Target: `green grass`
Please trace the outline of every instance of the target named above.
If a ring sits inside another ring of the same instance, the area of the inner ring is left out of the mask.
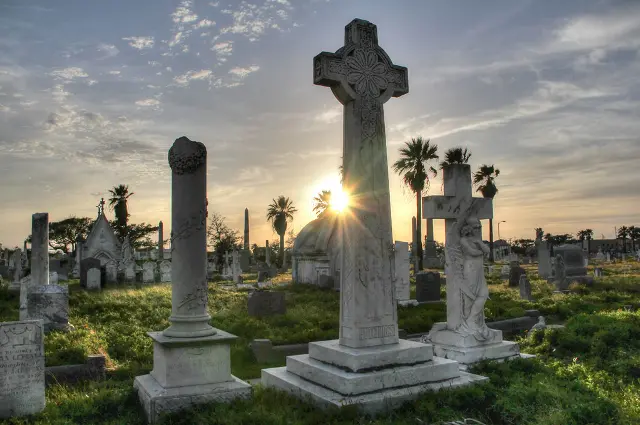
[[[547,282],[538,278],[532,266],[525,266],[532,282],[534,302],[520,300],[517,288],[510,288],[495,275],[488,278],[491,298],[485,305],[487,321],[522,316],[527,309],[538,309],[552,322],[565,322],[566,329],[539,332],[529,337],[517,337],[523,351],[538,354],[536,360],[478,364],[473,371],[491,378],[488,383],[468,388],[425,395],[404,408],[374,419],[359,415],[352,409],[322,411],[277,391],[255,387],[253,399],[225,405],[204,406],[167,418],[166,424],[430,424],[472,417],[490,425],[531,424],[535,425],[582,424],[640,424],[640,314],[622,311],[624,305],[640,306],[640,263],[605,265],[605,275],[591,287],[574,286],[572,294],[558,296]],[[143,415],[132,387],[134,377],[152,369],[153,353],[151,340],[145,333],[167,328],[171,307],[171,285],[111,288],[98,293],[86,293],[73,281],[70,285],[70,321],[77,329],[71,333],[52,332],[45,337],[46,362],[47,366],[82,363],[87,354],[102,353],[107,356],[110,371],[108,380],[70,385],[55,385],[47,389],[47,407],[42,413],[31,418],[11,419],[0,424],[144,424]],[[223,281],[209,284],[209,309],[213,325],[240,337],[231,347],[232,373],[243,379],[260,377],[260,369],[274,365],[257,364],[247,344],[254,338],[270,338],[276,345],[337,338],[339,293],[301,285],[285,285],[287,311],[285,315],[258,319],[247,316],[246,303],[248,291],[225,290]],[[398,309],[399,327],[411,333],[427,331],[434,322],[445,320],[445,307],[443,303]],[[18,320],[18,296],[0,288],[0,321]],[[284,274],[275,280],[287,283],[288,277]],[[256,276],[246,275],[245,282],[252,282]]]

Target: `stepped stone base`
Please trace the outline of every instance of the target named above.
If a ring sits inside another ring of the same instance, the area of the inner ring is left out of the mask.
[[[478,362],[482,360],[496,360],[517,357],[520,355],[519,346],[516,342],[502,340],[502,331],[493,329],[490,338],[481,344],[472,336],[463,336],[456,332],[446,328],[446,323],[435,323],[429,335],[430,344],[432,342],[435,355],[441,357],[459,362],[461,364],[466,365]]]
[[[455,388],[489,380],[488,378],[481,376],[459,371],[457,377],[440,382],[434,382],[406,387],[388,389],[371,393],[350,396],[346,396],[302,378],[295,374],[287,371],[287,367],[281,367],[262,370],[262,382],[264,386],[277,388],[289,392],[302,399],[306,399],[319,406],[325,408],[332,406],[337,407],[356,405],[363,413],[374,414],[398,408],[405,403],[416,399],[422,394],[428,391],[437,391],[441,389]]]
[[[267,387],[273,387],[290,392],[301,398],[309,398],[314,403],[322,407],[333,406],[358,405],[359,409],[366,413],[375,413],[399,407],[404,403],[416,398],[425,391],[456,387],[486,380],[488,378],[459,371],[459,362],[433,356],[433,345],[405,340],[400,340],[397,344],[355,349],[339,345],[338,340],[309,343],[309,355],[288,356],[286,367],[262,369],[262,384]]]

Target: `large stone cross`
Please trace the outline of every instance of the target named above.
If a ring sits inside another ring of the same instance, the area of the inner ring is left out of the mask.
[[[445,219],[445,246],[451,242],[448,240],[449,230],[456,220],[465,218],[469,216],[473,216],[479,219],[488,219],[493,218],[492,198],[472,197],[472,188],[470,166],[466,164],[455,164],[444,167],[443,171],[444,189],[444,196],[428,196],[423,198],[423,218]],[[459,293],[454,289],[458,283],[453,281],[453,273],[449,273],[449,260],[445,265],[445,272],[447,276],[447,327],[451,329],[457,327],[459,319]]]
[[[350,198],[350,207],[343,215],[342,238],[343,249],[341,273],[340,344],[352,348],[367,347],[398,343],[396,300],[393,282],[393,251],[388,172],[383,104],[391,97],[397,97],[408,93],[408,80],[407,69],[393,64],[383,49],[379,46],[376,26],[366,21],[355,19],[345,27],[345,45],[334,53],[322,52],[314,58],[314,84],[330,87],[338,100],[344,105],[343,186]]]

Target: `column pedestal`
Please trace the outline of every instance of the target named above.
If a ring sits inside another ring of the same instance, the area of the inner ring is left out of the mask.
[[[237,398],[247,398],[251,396],[251,385],[231,375],[229,343],[238,337],[218,329],[212,336],[189,338],[165,337],[162,332],[149,332],[148,334],[154,341],[154,366],[150,374],[135,377],[134,388],[137,392],[149,423],[156,424],[162,415],[182,410],[197,404],[213,402],[228,402]]]

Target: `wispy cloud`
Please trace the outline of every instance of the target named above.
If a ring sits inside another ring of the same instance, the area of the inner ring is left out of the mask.
[[[154,36],[137,36],[135,37],[124,37],[122,40],[129,41],[129,45],[134,48],[140,50],[151,49],[154,45]]]
[[[193,80],[211,80],[213,77],[213,72],[210,70],[205,69],[197,71],[192,70],[185,73],[177,76],[173,79],[175,83],[181,86],[187,86]]]
[[[57,79],[62,80],[72,80],[78,78],[85,78],[89,76],[82,68],[76,67],[68,67],[70,68],[59,69],[52,71],[50,75]]]
[[[250,74],[254,72],[257,72],[260,68],[260,67],[256,65],[252,65],[248,67],[236,67],[229,70],[229,74],[240,79],[244,79],[245,78]]]

